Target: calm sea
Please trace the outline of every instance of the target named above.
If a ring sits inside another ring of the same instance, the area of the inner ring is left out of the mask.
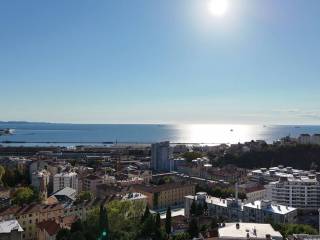
[[[210,124],[171,125],[119,124],[58,124],[36,123],[0,123],[0,129],[6,128],[15,129],[14,134],[9,136],[0,136],[0,144],[5,145],[19,145],[32,146],[36,145],[43,146],[53,145],[70,146],[84,144],[97,145],[106,144],[110,142],[127,143],[147,143],[168,140],[174,143],[192,143],[207,144],[234,143],[255,140],[265,140],[270,143],[275,140],[288,135],[295,137],[302,133],[310,133],[308,134],[320,133],[320,126],[305,126],[271,125],[264,126],[262,125],[232,125]],[[17,143],[3,143],[5,142],[19,142]]]

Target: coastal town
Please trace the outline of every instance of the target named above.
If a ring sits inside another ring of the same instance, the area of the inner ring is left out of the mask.
[[[0,239],[6,240],[117,239],[171,239],[175,240],[204,239],[259,239],[263,240],[276,239],[302,240],[319,239],[320,177],[319,155],[320,151],[320,138],[318,134],[312,135],[303,134],[296,138],[285,137],[271,144],[261,140],[235,144],[203,145],[170,144],[168,141],[149,144],[111,144],[103,146],[84,145],[71,147],[17,146],[0,146]]]

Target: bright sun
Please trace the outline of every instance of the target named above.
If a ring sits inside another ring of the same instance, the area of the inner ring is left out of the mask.
[[[228,0],[209,0],[209,4],[208,6],[210,13],[214,15],[219,17],[225,15],[226,11],[227,12],[229,5]]]

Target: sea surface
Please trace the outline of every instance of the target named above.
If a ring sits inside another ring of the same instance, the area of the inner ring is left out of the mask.
[[[0,136],[0,144],[12,146],[58,146],[95,145],[107,145],[113,143],[149,143],[168,140],[173,143],[202,144],[208,144],[213,145],[223,143],[229,144],[254,140],[264,140],[270,143],[285,136],[297,137],[302,133],[310,133],[308,134],[320,133],[320,126],[300,125],[302,126],[280,125],[266,125],[204,124],[176,125],[136,124],[59,124],[37,123],[0,123],[0,129],[9,128],[14,130],[14,135]]]

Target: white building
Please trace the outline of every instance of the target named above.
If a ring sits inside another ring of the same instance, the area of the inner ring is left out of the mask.
[[[266,168],[262,168],[251,171],[248,175],[250,181],[254,182],[263,183],[267,183],[277,181],[282,177],[286,177],[290,178],[302,176],[308,176],[311,172],[309,171],[294,169],[291,167],[285,167],[281,165],[277,166],[279,167],[272,167],[268,169]]]
[[[153,143],[151,147],[151,168],[156,171],[172,171],[173,169],[173,150],[171,146],[170,148],[170,142],[166,141],[167,142]]]
[[[240,222],[242,223],[227,223],[222,227],[218,229],[218,240],[236,240],[234,239],[241,240],[255,239],[260,240],[282,240],[283,238],[280,232],[274,230],[270,224],[248,223],[244,223]]]
[[[35,187],[38,190],[40,190],[41,183],[44,183],[46,187],[48,186],[50,179],[50,173],[46,170],[43,169],[43,170],[35,172],[32,173],[31,180],[31,185]]]
[[[274,204],[269,200],[258,200],[253,202],[249,203],[243,205],[243,218],[245,221],[252,222],[257,222],[261,223],[268,222],[272,221],[276,223],[294,223],[296,222],[298,213],[296,208],[286,206],[282,205]]]
[[[3,240],[21,240],[22,238],[22,234],[23,230],[18,221],[14,219],[15,220],[11,220],[5,221],[0,222],[0,239]]]
[[[320,145],[320,134],[315,134],[313,135],[311,140],[312,144],[315,144]]]
[[[224,199],[208,196],[205,192],[201,192],[196,194],[195,196],[185,196],[185,215],[187,218],[190,217],[190,212],[191,206],[194,200],[198,204],[206,204],[203,202],[206,202],[208,209],[208,215],[211,216],[221,217],[228,220],[235,221],[240,221],[255,222],[264,223],[272,220],[278,223],[292,223],[296,222],[297,214],[297,209],[281,205],[276,205],[271,203],[271,201],[263,200],[245,204],[240,201],[233,198]]]
[[[53,186],[53,192],[55,192],[62,189],[66,187],[69,187],[75,189],[77,192],[78,190],[78,178],[77,173],[73,172],[64,172],[54,175]]]
[[[254,202],[254,201],[266,199],[267,194],[266,191],[265,187],[263,185],[253,182],[248,182],[250,183],[246,183],[239,186],[239,191],[245,193],[246,195],[246,202]]]
[[[319,181],[320,177],[320,173],[317,173],[317,175],[309,174],[308,176],[286,177],[281,177],[279,181],[272,182],[267,185],[267,198],[278,204],[282,204],[293,207],[303,210],[317,210],[320,206],[320,186]]]
[[[298,139],[298,143],[303,144],[311,144],[311,136],[308,134],[302,134],[298,137],[297,141]]]

